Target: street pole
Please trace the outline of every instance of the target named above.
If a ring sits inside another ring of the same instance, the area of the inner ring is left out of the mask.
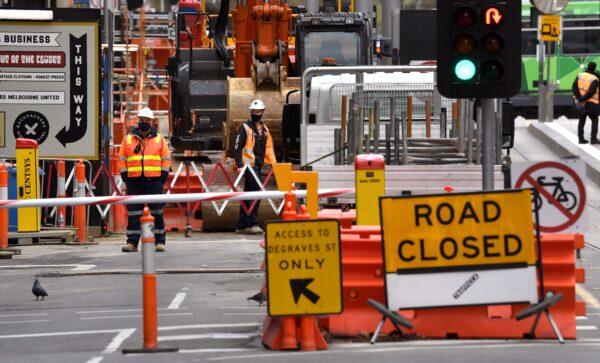
[[[538,46],[537,52],[538,62],[538,122],[546,122],[546,115],[547,107],[546,109],[547,93],[547,88],[544,82],[544,66],[545,50],[544,41],[540,40]]]
[[[485,98],[481,100],[482,110],[483,132],[482,165],[482,169],[483,191],[490,191],[494,189],[494,175],[495,153],[495,134],[496,136],[495,128],[494,99]]]

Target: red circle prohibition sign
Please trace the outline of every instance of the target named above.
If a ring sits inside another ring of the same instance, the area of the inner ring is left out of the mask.
[[[524,182],[528,182],[539,194],[549,200],[552,206],[556,207],[559,211],[567,217],[567,222],[556,226],[544,226],[540,224],[539,228],[541,232],[549,233],[553,233],[562,231],[573,225],[581,216],[585,208],[586,202],[586,196],[585,187],[580,177],[570,168],[558,162],[549,161],[535,164],[530,167],[523,172],[515,184],[515,188],[521,188]],[[579,192],[580,197],[578,201],[577,208],[573,214],[558,201],[546,190],[533,179],[531,175],[535,172],[545,168],[559,169],[569,175],[575,183]]]

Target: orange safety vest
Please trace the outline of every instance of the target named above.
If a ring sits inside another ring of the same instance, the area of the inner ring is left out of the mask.
[[[579,74],[578,79],[578,86],[581,96],[585,95],[590,89],[591,85],[594,81],[598,81],[598,77],[586,72]],[[588,102],[596,104],[599,104],[599,92],[596,92],[591,98],[586,101],[586,103]]]
[[[128,177],[134,178],[143,176],[151,178],[161,177],[161,171],[169,171],[171,164],[171,158],[169,149],[166,140],[160,135],[143,139],[136,135],[128,134],[123,141],[119,154],[119,167],[121,172],[127,172]],[[137,153],[134,151],[141,145]]]
[[[242,161],[249,164],[254,165],[255,161],[255,156],[253,151],[255,143],[254,132],[248,125],[244,123],[243,125],[245,129],[246,133],[246,142],[242,151]],[[266,133],[267,139],[265,151],[264,164],[272,164],[276,163],[276,160],[274,151],[272,138],[268,128],[263,124],[264,132]]]

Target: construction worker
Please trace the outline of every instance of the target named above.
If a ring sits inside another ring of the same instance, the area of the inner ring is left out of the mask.
[[[578,128],[578,132],[579,144],[587,144],[588,142],[584,137],[584,127],[588,116],[591,120],[591,129],[590,144],[600,144],[598,137],[598,120],[600,109],[599,91],[600,80],[595,72],[596,68],[596,63],[590,62],[584,72],[579,74],[575,80],[572,87],[575,102],[580,113]]]
[[[152,126],[154,116],[152,110],[146,107],[138,111],[138,127],[125,137],[120,148],[119,157],[121,176],[126,185],[128,195],[162,194],[164,184],[168,177],[171,164],[171,157],[167,142]],[[143,213],[144,204],[130,204],[126,206],[128,211],[127,244],[121,248],[123,252],[136,252],[141,234],[140,218]],[[150,202],[149,207],[152,215],[155,219],[154,226],[155,243],[157,252],[164,252],[166,239],[163,212],[163,204]]]
[[[235,163],[238,169],[242,169],[245,164],[249,164],[257,177],[260,178],[262,166],[266,164],[273,164],[276,162],[272,138],[268,129],[261,120],[266,105],[260,100],[253,100],[249,106],[251,118],[239,127],[235,141],[234,149]],[[250,208],[252,202],[248,201],[241,201],[240,206],[239,217],[236,228],[236,233],[241,234],[262,234],[263,230],[258,225],[258,212],[260,201],[257,201],[251,211],[247,214],[243,206]],[[252,174],[249,168],[244,172],[244,191],[257,191],[261,190],[261,185]]]

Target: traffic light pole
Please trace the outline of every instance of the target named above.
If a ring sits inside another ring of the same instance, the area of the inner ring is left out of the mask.
[[[482,169],[483,191],[489,191],[494,190],[494,169],[495,161],[496,129],[495,124],[496,120],[495,115],[494,99],[490,98],[481,99],[482,110],[483,130],[482,164]]]
[[[545,48],[544,41],[540,40],[538,46],[537,54],[538,60],[538,118],[538,122],[546,122],[547,118],[547,91],[548,91],[546,82],[544,80],[544,72],[545,52]]]

